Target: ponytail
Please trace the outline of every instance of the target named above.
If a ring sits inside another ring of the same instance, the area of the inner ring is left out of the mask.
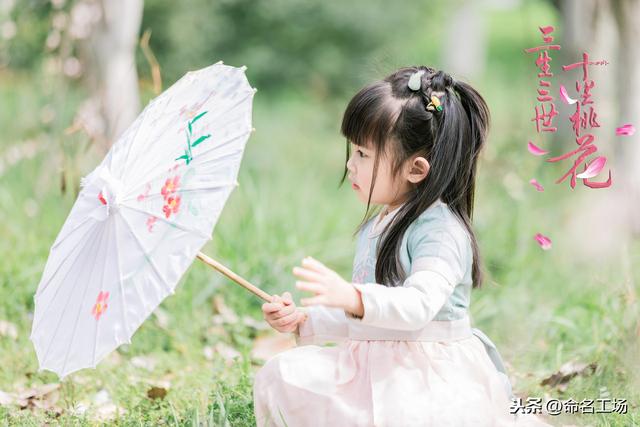
[[[425,156],[430,165],[428,176],[417,184],[399,210],[383,231],[378,242],[375,272],[376,282],[388,286],[399,286],[406,277],[399,256],[402,237],[410,225],[428,208],[440,198],[464,224],[469,236],[473,252],[472,278],[474,287],[480,287],[483,281],[478,247],[472,226],[476,171],[478,154],[484,145],[490,119],[488,107],[479,93],[468,84],[454,80],[449,74],[422,66],[401,68],[387,77],[364,88],[351,100],[343,117],[342,132],[347,139],[347,161],[349,141],[371,141],[378,152],[384,152],[388,141],[396,141],[392,146],[394,162],[393,172],[398,172],[403,163],[412,156],[417,154]],[[442,109],[435,110],[427,108],[432,94],[438,96]],[[420,70],[424,70],[417,81],[408,86],[409,78]]]

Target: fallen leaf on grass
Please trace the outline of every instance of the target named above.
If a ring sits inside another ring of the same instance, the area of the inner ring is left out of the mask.
[[[228,365],[234,362],[235,357],[241,357],[241,353],[232,347],[222,342],[218,342],[213,346],[205,346],[203,349],[203,353],[205,358],[210,361],[215,359],[216,354],[220,355],[225,361]]]
[[[167,390],[165,389],[166,388],[154,386],[147,390],[147,396],[152,399],[163,399],[167,394]]]
[[[269,359],[276,354],[291,348],[296,347],[295,337],[291,334],[281,334],[283,333],[273,334],[270,333],[256,337],[254,341],[252,350],[251,351],[251,358],[258,359],[265,361]]]
[[[93,420],[104,421],[112,420],[114,418],[125,413],[126,409],[120,407],[113,403],[107,390],[101,389],[93,398],[93,402],[94,410],[89,412]]]
[[[11,338],[15,340],[18,336],[17,327],[15,324],[4,320],[0,320],[0,336],[6,336]]]
[[[222,339],[230,339],[230,335],[229,333],[224,326],[220,325],[213,325],[207,328],[207,336],[214,336],[219,337]],[[207,338],[206,336],[202,339],[206,342]]]
[[[110,366],[114,366],[122,364],[123,358],[119,351],[114,351],[110,353],[109,353],[107,357],[105,358],[103,363],[106,365]],[[125,344],[118,347],[118,350],[120,350],[124,351],[124,347],[127,345]]]
[[[225,303],[222,296],[216,294],[212,299],[212,307],[215,313],[214,317],[214,321],[216,324],[225,323],[238,323],[238,317],[236,313],[229,307]]]
[[[108,403],[95,409],[92,414],[92,419],[98,421],[109,421],[126,413],[126,409],[118,406],[113,403]]]
[[[561,366],[558,371],[541,381],[540,385],[544,386],[548,385],[552,387],[557,387],[565,390],[567,383],[573,378],[578,375],[588,375],[593,373],[597,367],[597,363],[593,362],[589,364],[579,362],[569,361]]]
[[[257,320],[250,316],[246,315],[242,318],[244,324],[249,327],[253,328],[259,331],[263,330],[267,330],[271,328],[270,327],[264,320]]]
[[[0,406],[7,406],[13,404],[14,400],[14,398],[11,394],[4,392],[0,390]]]
[[[160,307],[157,307],[153,312],[155,318],[158,325],[161,329],[168,330],[169,323],[170,321],[170,317],[167,311],[166,311]]]
[[[59,398],[59,393],[60,383],[50,383],[29,388],[13,393],[9,393],[0,391],[0,405],[5,406],[15,405],[20,407],[20,409],[25,409],[34,410],[39,409],[44,410],[56,415],[62,414],[63,409],[56,405]]]

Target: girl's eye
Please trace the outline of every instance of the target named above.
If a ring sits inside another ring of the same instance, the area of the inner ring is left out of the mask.
[[[363,157],[367,157],[366,156],[361,150],[357,150],[357,152],[361,158]]]

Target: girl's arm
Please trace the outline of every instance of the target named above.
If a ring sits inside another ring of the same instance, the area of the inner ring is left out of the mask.
[[[384,328],[403,330],[416,330],[422,328],[435,317],[452,294],[456,286],[463,281],[465,273],[470,266],[470,244],[464,231],[456,228],[447,227],[425,233],[418,233],[408,242],[411,259],[411,272],[401,286],[389,287],[376,283],[352,284],[359,292],[364,310],[363,315],[360,319],[345,309],[345,314],[348,321]]]
[[[348,329],[346,319],[343,310],[338,308],[319,305],[316,306],[299,307],[299,309],[305,311],[307,315],[307,320],[298,324],[298,328],[294,332],[297,346],[312,344],[323,345],[329,342],[338,342],[344,340],[348,334]]]

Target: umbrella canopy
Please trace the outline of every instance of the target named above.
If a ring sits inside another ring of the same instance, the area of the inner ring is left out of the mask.
[[[132,335],[165,297],[174,293],[177,283],[211,235],[230,192],[238,185],[237,177],[245,145],[252,131],[252,102],[255,91],[246,79],[244,67],[236,68],[220,62],[200,70],[188,73],[150,103],[116,142],[98,167],[81,181],[81,191],[51,250],[34,299],[35,309],[31,335],[41,370],[52,370],[62,377],[83,368],[94,367],[109,353],[123,343],[130,343]]]

